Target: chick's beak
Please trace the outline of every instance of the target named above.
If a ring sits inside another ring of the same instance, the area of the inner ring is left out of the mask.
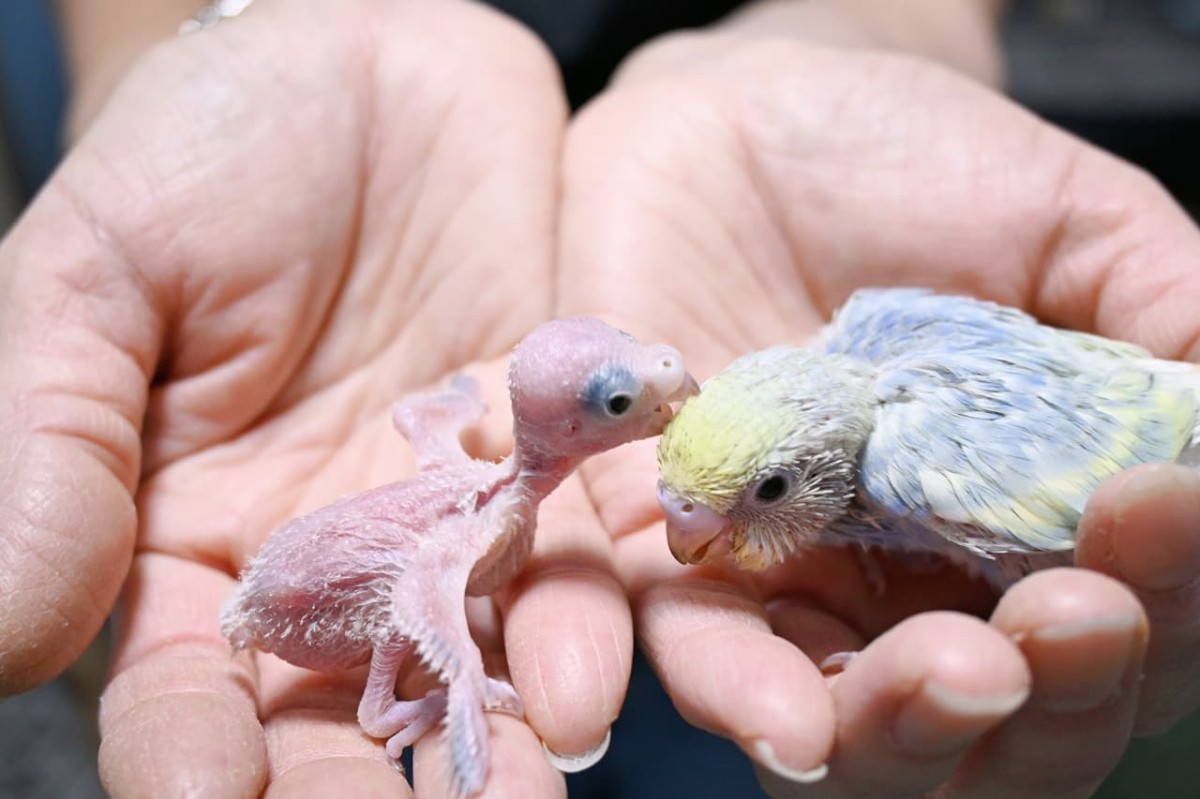
[[[696,380],[689,373],[683,372],[678,385],[660,389],[660,394],[663,398],[661,404],[656,408],[657,412],[654,417],[650,436],[661,434],[675,414],[671,404],[681,402],[699,393],[699,386]]]
[[[698,395],[700,391],[700,387],[698,383],[689,373],[685,372],[681,383],[667,398],[668,402],[681,402],[692,396]]]
[[[730,524],[729,520],[706,505],[679,497],[660,480],[658,486],[658,501],[666,517],[668,545],[672,554],[678,562],[685,565],[705,563],[727,553],[731,547]]]

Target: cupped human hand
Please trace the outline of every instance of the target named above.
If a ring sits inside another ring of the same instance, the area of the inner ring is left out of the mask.
[[[1200,333],[1200,233],[1149,176],[1045,123],[978,82],[913,57],[847,48],[825,48],[761,34],[701,32],[672,36],[641,51],[569,128],[564,159],[559,310],[605,315],[681,348],[698,379],[710,375],[743,351],[810,337],[854,289],[877,285],[915,285],[974,295],[1025,308],[1047,322],[1137,342],[1164,357],[1196,360]],[[692,723],[734,739],[759,765],[762,783],[776,796],[891,797],[1087,796],[1115,765],[1133,732],[1161,729],[1200,705],[1195,671],[1200,661],[1200,476],[1166,464],[1132,470],[1101,486],[1081,523],[1078,566],[1035,573],[1000,596],[949,567],[873,557],[871,566],[849,551],[817,548],[765,573],[738,572],[726,566],[681,567],[671,559],[655,506],[652,444],[596,459],[583,470],[589,492],[615,542],[617,565],[632,599],[639,640],[679,711]],[[861,652],[840,674],[825,676],[817,664],[841,650]]]
[[[363,675],[306,673],[266,656],[234,656],[217,631],[218,611],[243,563],[281,522],[345,493],[401,478],[413,469],[408,447],[390,427],[390,403],[463,368],[483,376],[493,414],[471,444],[475,453],[493,457],[509,447],[504,370],[508,349],[550,313],[558,162],[567,111],[552,60],[529,33],[475,3],[365,0],[330,5],[316,0],[259,2],[239,18],[165,44],[141,58],[0,248],[0,472],[0,587],[0,689],[17,692],[50,678],[75,660],[119,599],[115,660],[101,710],[100,774],[112,796],[253,796],[374,795],[404,795],[403,779],[354,721]],[[486,661],[524,695],[528,724],[495,715],[491,795],[552,796],[565,792],[541,745],[570,756],[601,743],[622,699],[633,645],[629,610],[609,562],[608,541],[575,481],[547,506],[531,567],[503,597],[503,614],[491,602],[471,603]],[[449,782],[438,735],[414,754],[418,795],[446,796]],[[566,610],[603,631],[609,646],[597,647],[588,624],[565,624]]]

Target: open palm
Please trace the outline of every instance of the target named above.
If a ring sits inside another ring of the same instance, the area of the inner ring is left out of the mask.
[[[559,310],[613,316],[639,334],[675,342],[701,380],[747,350],[808,337],[855,288],[877,285],[921,285],[1018,305],[1053,323],[1135,341],[1166,357],[1196,358],[1200,239],[1195,228],[1148,177],[1054,129],[971,81],[915,60],[717,34],[675,36],[638,54],[610,90],[572,124],[565,155]],[[947,566],[877,560],[885,590],[850,552],[817,549],[763,574],[736,573],[723,566],[682,568],[672,561],[653,507],[654,463],[648,446],[598,458],[584,470],[590,493],[616,543],[617,564],[631,594],[639,638],[677,706],[690,721],[733,738],[759,762],[803,782],[830,768],[828,779],[803,789],[804,796],[938,796],[1087,795],[1116,762],[1132,729],[1161,729],[1200,703],[1190,672],[1200,646],[1195,622],[1200,480],[1185,470],[1152,466],[1118,476],[1093,498],[1082,526],[1079,561],[1129,584],[1075,568],[1043,572],[1020,583],[1000,599]],[[863,650],[842,674],[827,679],[815,665],[833,652]],[[781,796],[801,789],[764,770],[764,784]]]
[[[400,779],[353,721],[362,675],[313,675],[266,658],[231,658],[215,622],[239,566],[279,522],[343,493],[395,479],[412,470],[407,448],[388,427],[388,404],[399,395],[464,368],[482,375],[493,413],[470,447],[488,457],[508,448],[502,356],[525,331],[553,314],[605,315],[643,338],[676,343],[701,378],[750,348],[809,337],[854,288],[913,283],[1022,305],[1048,321],[1136,341],[1169,358],[1196,356],[1200,236],[1145,176],[1059,133],[982,88],[920,62],[714,34],[674,36],[644,51],[569,128],[552,62],[528,34],[469,3],[387,1],[259,3],[242,17],[145,57],[0,249],[0,525],[10,533],[0,551],[0,690],[19,690],[51,677],[79,654],[123,590],[114,678],[103,700],[101,770],[113,795],[256,795],[269,779],[271,796],[403,790]],[[613,564],[631,597],[642,642],[678,706],[693,722],[733,737],[761,763],[796,776],[830,765],[811,796],[864,795],[1083,795],[1112,767],[1132,729],[1159,730],[1197,705],[1200,486],[1192,472],[1152,466],[1114,478],[1092,501],[1081,532],[1079,561],[1126,583],[1077,569],[1031,576],[1002,597],[937,565],[881,561],[883,596],[850,553],[820,549],[762,576],[674,564],[656,518],[652,442],[599,458],[546,503],[533,561],[509,588],[471,608],[488,666],[513,678],[530,726],[497,715],[491,788],[497,795],[561,795],[564,786],[538,745],[571,754],[595,747],[618,712],[631,657],[630,618]],[[417,791],[442,796],[448,784],[437,739],[416,751]],[[813,665],[835,651],[864,652],[833,679]],[[763,772],[780,795],[794,788]]]
[[[351,780],[364,792],[402,790],[403,781],[353,718],[363,675],[313,675],[268,657],[232,657],[215,623],[238,569],[279,523],[343,494],[397,479],[413,470],[408,447],[390,428],[389,404],[401,395],[463,368],[481,373],[494,414],[471,448],[488,457],[508,448],[504,357],[517,339],[551,314],[553,233],[558,159],[566,111],[552,62],[530,34],[473,4],[364,2],[263,4],[237,20],[163,47],[139,63],[4,246],[2,334],[6,434],[2,441],[4,529],[25,531],[4,548],[3,641],[0,684],[13,691],[47,678],[78,656],[122,591],[113,675],[102,706],[101,776],[113,795],[253,796],[270,780],[272,796],[328,795]],[[492,789],[521,796],[560,795],[563,780],[543,756],[541,743],[570,754],[596,745],[618,711],[632,646],[628,611],[615,579],[571,592],[551,575],[539,580],[536,558],[529,574],[507,597],[504,622],[487,601],[472,606],[487,662],[505,672],[504,624],[525,642],[511,670],[537,734],[513,719],[496,717]],[[614,622],[617,650],[597,653],[587,634],[538,635],[565,604]],[[577,484],[568,484],[543,519],[543,530],[596,523]],[[437,735],[415,753],[419,792],[437,797],[450,790]],[[559,553],[551,565],[571,572],[572,555]],[[571,682],[555,670],[559,662],[575,663]]]

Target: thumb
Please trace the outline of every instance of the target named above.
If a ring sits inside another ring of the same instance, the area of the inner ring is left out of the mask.
[[[52,182],[0,245],[0,696],[28,689],[57,675],[79,655],[96,633],[113,604],[130,563],[136,527],[133,493],[140,469],[140,425],[164,327],[145,290],[116,247],[60,178]]]

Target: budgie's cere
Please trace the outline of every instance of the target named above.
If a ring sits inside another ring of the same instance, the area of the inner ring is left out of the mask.
[[[444,718],[455,782],[461,796],[482,789],[490,767],[485,707],[521,713],[520,701],[511,685],[488,678],[467,626],[464,596],[490,593],[517,574],[531,548],[538,504],[588,455],[660,433],[671,415],[670,403],[696,393],[679,352],[664,345],[647,346],[597,320],[582,317],[549,322],[532,331],[515,350],[509,373],[514,419],[514,453],[500,464],[470,459],[459,444],[459,434],[482,417],[485,410],[474,381],[459,377],[451,390],[410,396],[394,407],[394,423],[413,445],[420,469],[414,478],[350,496],[290,522],[270,537],[242,574],[236,593],[222,614],[222,632],[239,648],[251,646],[308,669],[342,669],[370,662],[370,671],[357,716],[366,733],[386,740],[392,758]],[[406,659],[415,654],[447,685],[419,699],[396,700],[396,677]]]
[[[1193,459],[1197,449],[1200,367],[1156,359],[1133,345],[1040,325],[1026,314],[994,304],[911,289],[877,289],[857,292],[809,348],[777,347],[745,355],[705,384],[700,395],[686,402],[659,443],[659,499],[667,518],[669,546],[681,563],[705,562],[728,552],[744,568],[762,568],[777,563],[799,547],[816,543],[875,545],[894,550],[935,550],[1003,585],[1038,565],[1060,560],[1074,545],[1074,532],[1088,496],[1105,479],[1137,463]]]

